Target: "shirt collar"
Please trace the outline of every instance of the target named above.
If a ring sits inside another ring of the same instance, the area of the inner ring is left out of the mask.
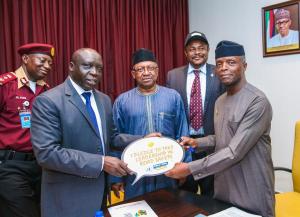
[[[72,80],[73,79],[69,76],[72,86],[75,88],[76,92],[80,95],[83,95],[81,94],[85,92],[89,92],[93,93],[93,91],[92,90],[88,91],[85,90]]]
[[[198,70],[200,70],[202,74],[206,75],[207,69],[207,65],[205,62],[205,64],[201,66]],[[193,73],[194,70],[196,70],[190,63],[188,67],[188,72],[186,73],[190,74]]]
[[[155,95],[159,90],[159,86],[160,85],[156,84],[156,88],[154,92],[149,94],[145,94],[141,92],[138,88],[137,86],[136,89],[136,90],[139,95],[146,96]]]
[[[18,68],[15,72],[15,74],[18,80],[18,89],[26,85],[27,86],[29,86],[29,80],[22,66]],[[35,84],[42,86],[46,85],[47,86],[49,85],[43,80],[39,80],[35,82],[37,83]]]

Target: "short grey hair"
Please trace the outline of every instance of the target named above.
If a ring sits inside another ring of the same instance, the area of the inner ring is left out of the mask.
[[[244,63],[246,63],[246,59],[245,55],[241,56],[240,55],[240,60]]]

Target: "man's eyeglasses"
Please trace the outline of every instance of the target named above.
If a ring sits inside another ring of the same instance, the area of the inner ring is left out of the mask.
[[[282,24],[285,25],[290,21],[288,20],[282,20],[284,21],[280,21],[276,22],[276,25],[281,26]]]
[[[148,73],[149,72],[153,72],[159,67],[155,66],[142,66],[144,67],[133,68],[133,71],[140,73],[144,73],[147,68]]]

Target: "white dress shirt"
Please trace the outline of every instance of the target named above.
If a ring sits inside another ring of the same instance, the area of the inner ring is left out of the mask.
[[[85,104],[86,104],[86,100],[85,99],[82,95],[82,93],[87,92],[91,92],[91,105],[93,110],[94,110],[98,126],[100,136],[102,144],[103,155],[106,155],[104,154],[105,152],[104,142],[103,138],[102,125],[99,112],[97,107],[94,95],[92,90],[88,91],[86,91],[73,81],[71,77],[70,78],[71,84],[72,84],[76,91],[79,95],[84,103]]]
[[[190,63],[188,67],[187,78],[186,88],[188,107],[188,112],[190,108],[190,99],[191,91],[194,79],[195,79],[195,75],[193,71],[196,70],[200,70],[200,82],[201,90],[202,106],[203,116],[204,114],[204,106],[206,91],[206,77],[207,69],[206,64],[205,64],[198,69],[193,68],[193,67]],[[190,125],[189,127],[189,131],[190,135],[202,135],[204,134],[204,130],[202,126],[198,131],[195,131]]]

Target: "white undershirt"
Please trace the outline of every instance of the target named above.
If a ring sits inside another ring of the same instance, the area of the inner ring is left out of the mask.
[[[29,80],[29,86],[33,93],[37,92],[36,91],[36,82]]]

